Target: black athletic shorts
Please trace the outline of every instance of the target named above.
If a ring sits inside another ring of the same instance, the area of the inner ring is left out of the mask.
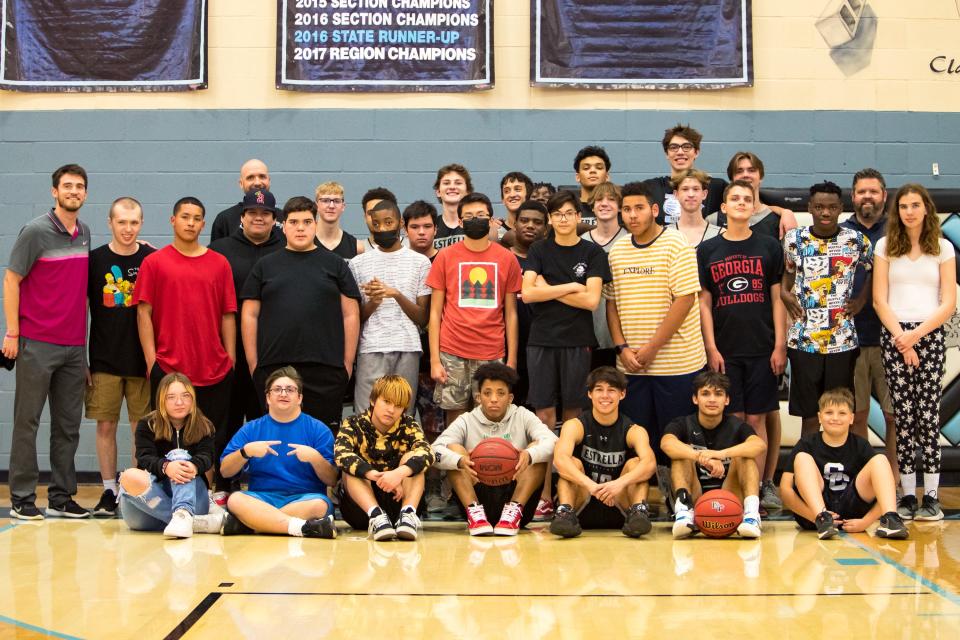
[[[855,393],[854,374],[859,349],[833,354],[812,353],[790,348],[788,352],[790,373],[789,414],[803,418],[812,418],[817,416],[819,409],[819,398],[825,391],[840,387],[849,389],[851,393]]]
[[[851,480],[844,492],[829,491],[825,490],[823,493],[826,509],[838,514],[842,520],[863,518],[868,513],[875,503],[864,500],[857,491],[855,482]],[[804,530],[816,530],[816,524],[794,513],[795,520]],[[795,486],[795,491],[799,494]]]
[[[591,496],[589,501],[577,512],[578,519],[580,524],[583,529],[619,529],[623,527],[625,520],[625,516],[618,506],[610,507],[599,500]]]
[[[724,358],[725,372],[730,380],[730,401],[727,413],[745,413],[751,415],[758,415],[779,409],[777,378],[771,369],[769,357],[756,357],[752,358]]]
[[[584,408],[588,406],[586,391],[586,379],[590,371],[591,361],[591,349],[587,347],[549,347],[527,346],[527,367],[529,382],[527,397],[527,403],[537,409],[553,408],[559,403],[565,408]]]

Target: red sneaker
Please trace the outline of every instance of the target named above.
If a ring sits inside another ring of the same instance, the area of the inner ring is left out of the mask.
[[[493,528],[487,518],[485,512],[484,508],[481,504],[475,503],[466,507],[466,511],[468,526],[468,531],[471,536],[480,536],[491,535],[493,532]]]
[[[499,521],[494,530],[495,535],[508,536],[516,536],[519,532],[523,506],[517,502],[508,502],[504,507]]]
[[[533,521],[538,522],[546,522],[552,519],[555,511],[553,502],[542,499],[540,499],[536,508]]]

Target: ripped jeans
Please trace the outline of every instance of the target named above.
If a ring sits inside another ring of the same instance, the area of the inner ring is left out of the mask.
[[[160,481],[150,473],[150,485],[142,495],[131,495],[121,488],[119,501],[122,518],[130,529],[141,531],[162,531],[171,520],[172,513],[178,509],[185,509],[194,516],[208,514],[209,502],[206,483],[200,474],[187,483],[181,484],[174,483],[165,477]],[[167,455],[167,460],[190,460],[190,456],[184,449],[173,449]]]

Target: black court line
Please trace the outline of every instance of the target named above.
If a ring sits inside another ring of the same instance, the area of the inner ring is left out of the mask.
[[[936,595],[928,591],[914,592],[881,592],[807,593],[776,593],[740,594],[699,593],[689,594],[665,593],[643,594],[544,594],[540,593],[526,594],[455,593],[445,592],[430,593],[344,592],[211,592],[166,636],[164,640],[180,640],[222,596],[293,596],[382,597],[386,596],[401,597],[432,597],[509,598],[525,597],[530,598],[615,598],[619,599],[640,598],[725,597],[729,598],[818,596],[827,597],[871,596],[875,595],[892,596],[901,596]]]

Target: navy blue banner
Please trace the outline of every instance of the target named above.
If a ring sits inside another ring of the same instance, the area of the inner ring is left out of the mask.
[[[350,91],[407,92],[469,91],[491,89],[494,85],[493,50],[493,0],[278,0],[277,64],[277,88],[286,90],[339,92]]]
[[[617,89],[639,88],[660,89],[722,88],[752,85],[752,44],[749,0],[531,0],[531,84],[535,86]]]
[[[0,51],[0,88],[23,91],[176,91],[202,89],[207,87],[206,39],[207,1],[199,0],[0,0],[3,27]]]

